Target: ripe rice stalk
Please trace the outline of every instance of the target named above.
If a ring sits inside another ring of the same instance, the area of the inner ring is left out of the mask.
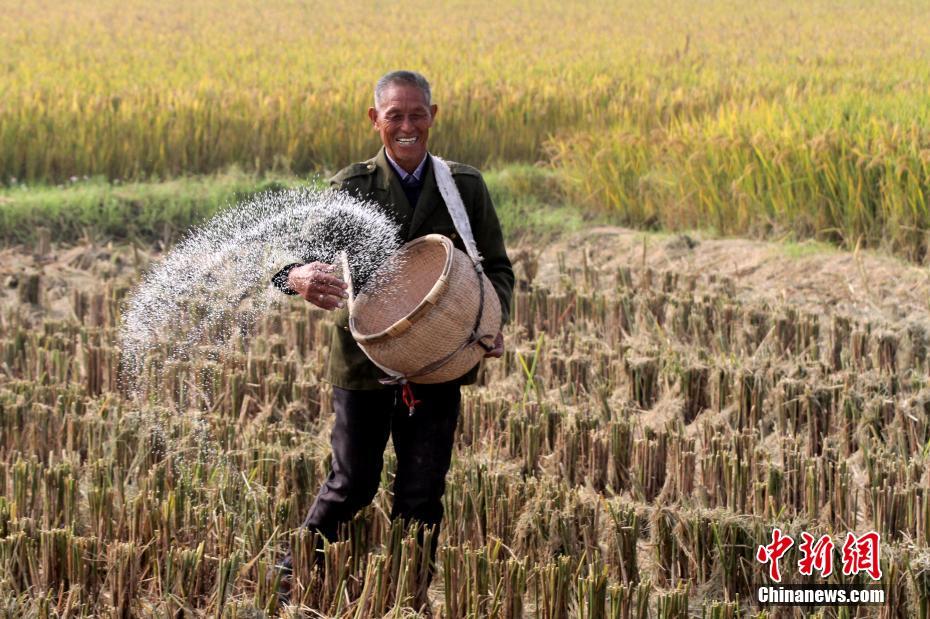
[[[669,295],[661,292],[648,291],[643,297],[639,314],[637,318],[644,331],[657,331],[663,329],[665,325],[669,309]],[[646,272],[651,273],[647,268]]]
[[[639,357],[626,360],[625,367],[630,386],[630,398],[639,406],[644,409],[650,409],[658,398],[658,387],[659,365],[656,357]]]
[[[631,480],[630,469],[633,453],[633,432],[628,418],[622,418],[616,421],[611,421],[609,428],[609,483],[614,492],[618,493],[630,487]]]
[[[618,266],[615,275],[615,282],[617,287],[621,289],[633,289],[633,282],[630,268],[627,266]]]
[[[67,463],[60,463],[45,470],[43,485],[44,502],[43,511],[43,526],[47,528],[72,526],[77,516],[78,490],[78,481],[72,474],[72,466]]]
[[[564,429],[560,439],[560,447],[558,454],[561,474],[565,479],[569,485],[574,486],[577,482],[577,478],[581,475],[577,468],[581,459],[581,447],[579,444],[579,432],[577,422]]]
[[[324,545],[322,558],[323,564],[323,579],[320,604],[320,608],[326,608],[330,614],[337,615],[342,612],[344,604],[351,594],[347,590],[349,575],[349,568],[351,563],[350,548],[349,542],[332,542]]]
[[[13,520],[13,515],[10,503],[5,497],[0,497],[0,539],[4,538],[11,533],[11,524]],[[6,478],[5,467],[0,466],[0,478],[4,483]]]
[[[804,385],[799,381],[791,379],[783,379],[776,387],[776,408],[778,416],[778,431],[783,434],[796,435],[802,430],[802,425],[804,420],[802,404],[804,400]]]
[[[532,576],[534,584],[536,607],[538,616],[547,619],[559,619],[568,616],[569,611],[572,573],[570,557],[561,556],[556,561],[537,567]]]
[[[728,602],[715,600],[711,602],[705,602],[702,606],[702,619],[738,619],[741,615],[739,601]]]
[[[18,531],[0,540],[0,566],[4,567],[4,572],[7,576],[6,583],[15,594],[23,593],[39,582],[39,563],[37,559],[37,544],[35,539],[23,531]]]
[[[711,405],[717,412],[721,412],[734,398],[732,393],[734,386],[733,376],[728,368],[718,367],[711,370],[710,388],[711,394]]]
[[[814,362],[819,361],[821,357],[820,350],[820,319],[819,315],[805,312],[800,315],[798,326],[798,346],[806,358]]]
[[[617,304],[617,321],[619,326],[620,332],[624,338],[632,334],[637,330],[636,323],[636,307],[633,295],[629,293],[623,292],[618,299]],[[631,282],[629,287],[633,287]]]
[[[683,413],[683,420],[686,425],[691,423],[699,413],[710,406],[708,389],[710,370],[706,366],[698,365],[683,370],[680,377],[680,389],[684,398]]]
[[[919,7],[906,7],[884,22],[878,8],[868,7],[840,27],[844,15],[836,6],[816,4],[789,18],[776,5],[754,5],[739,24],[723,4],[710,7],[700,36],[678,22],[653,24],[647,8],[570,6],[588,23],[611,24],[604,32],[566,31],[558,45],[544,35],[558,27],[561,5],[551,4],[516,29],[511,21],[495,22],[489,8],[427,12],[438,26],[426,43],[454,45],[457,52],[432,55],[428,67],[437,74],[443,101],[455,101],[435,139],[438,150],[471,162],[552,160],[570,177],[570,197],[615,214],[628,224],[685,228],[705,224],[727,234],[772,226],[847,244],[884,245],[919,260],[926,252],[926,130],[920,121],[926,111],[910,98],[897,96],[892,87],[914,77],[916,62],[903,42],[845,48],[849,39],[877,42],[890,29],[908,27],[918,45],[927,37],[918,24]],[[236,164],[260,171],[331,169],[340,162],[357,160],[372,149],[371,135],[347,120],[366,105],[371,78],[384,66],[402,64],[407,52],[374,45],[377,52],[340,72],[328,91],[308,93],[304,85],[260,70],[289,60],[311,82],[345,67],[355,41],[332,41],[324,53],[308,54],[310,42],[340,29],[366,8],[360,4],[316,10],[276,3],[271,7],[281,24],[316,23],[309,38],[263,34],[259,16],[226,14],[212,2],[189,18],[196,32],[208,33],[210,45],[172,27],[184,5],[173,3],[141,29],[134,25],[143,8],[130,6],[124,19],[98,25],[109,6],[86,8],[67,36],[31,14],[12,14],[4,34],[11,43],[10,57],[24,60],[4,79],[11,110],[0,119],[0,175],[5,183],[59,182],[95,173],[114,179],[214,172]],[[829,67],[775,61],[780,42],[759,40],[760,30],[790,21],[804,28],[832,24],[823,37],[804,39],[798,53],[805,59],[844,49],[839,62]],[[719,65],[744,57],[760,61],[733,83],[716,80],[712,67],[694,65],[695,45]],[[500,43],[487,70],[455,71],[465,57],[473,68],[487,53],[480,39],[450,26],[472,17],[487,25],[482,35]],[[197,66],[220,66],[229,56],[245,60],[209,85],[198,80]],[[96,202],[81,210],[106,219],[120,219]],[[137,55],[114,62],[114,53],[132,39]],[[541,89],[540,66],[565,78]],[[251,75],[261,75],[253,91],[243,92],[235,86]],[[87,33],[102,26],[107,35],[89,44]],[[865,85],[856,81],[862,72],[882,77]],[[556,138],[546,128],[561,127]],[[34,37],[14,38],[26,30]]]
[[[301,527],[289,535],[288,544],[291,553],[293,574],[292,598],[295,602],[309,603],[311,594],[318,597],[320,593],[317,587],[321,587],[320,566],[322,562],[321,554],[324,542],[320,534]]]
[[[607,512],[612,525],[610,541],[607,554],[618,559],[614,567],[614,576],[622,583],[627,584],[639,582],[640,574],[638,563],[638,550],[637,546],[640,535],[640,518],[635,508],[622,506],[618,501],[606,501]]]
[[[835,528],[853,529],[857,518],[858,489],[853,482],[848,461],[837,457],[835,450],[831,449],[827,453],[829,460],[822,477],[822,481],[824,488],[824,494],[829,495],[830,520],[834,523]]]
[[[659,594],[657,598],[656,615],[657,619],[685,619],[689,616],[688,611],[688,603],[690,592],[690,585],[679,585],[676,589],[667,593]]]
[[[876,350],[877,366],[880,371],[892,374],[897,373],[897,356],[899,344],[898,338],[896,334],[885,331],[879,331],[872,334],[874,341],[874,346]]]
[[[736,423],[739,429],[759,427],[762,409],[767,393],[767,388],[764,377],[760,371],[745,370],[740,374],[739,387],[739,394]]]
[[[840,371],[849,364],[848,353],[847,347],[849,346],[851,329],[850,322],[848,318],[841,316],[833,316],[832,321],[830,337],[831,341],[830,355],[832,366],[834,371]]]
[[[924,326],[914,323],[906,325],[906,340],[908,355],[903,364],[904,367],[912,367],[919,371],[923,371],[926,367],[928,343],[928,335]]]
[[[694,439],[685,439],[681,437],[680,433],[676,433],[673,437],[670,447],[668,461],[668,470],[670,474],[662,491],[665,498],[671,502],[693,496],[698,459],[696,453]]]
[[[31,514],[38,511],[38,505],[40,481],[38,463],[34,461],[27,461],[18,456],[11,470],[13,503],[16,512],[24,514]]]
[[[646,580],[635,584],[609,585],[607,591],[607,612],[606,616],[612,619],[646,619],[649,615],[649,603],[653,589],[652,584]]]
[[[872,359],[869,353],[869,340],[872,327],[868,322],[863,325],[859,325],[851,334],[850,339],[850,361],[852,366],[858,370],[867,370],[873,367]]]
[[[808,455],[812,457],[822,454],[825,438],[829,433],[830,420],[835,416],[835,393],[839,390],[833,386],[823,387],[818,386],[809,391],[805,400],[808,434]]]
[[[464,550],[460,547],[451,547],[445,546],[438,551],[442,558],[441,562],[443,570],[444,611],[449,616],[467,616],[468,598],[465,593],[466,582],[463,572],[464,561],[462,557]]]
[[[665,483],[667,470],[668,436],[664,433],[657,433],[646,427],[643,438],[634,440],[633,453],[633,469],[637,472],[634,481],[634,489],[639,499],[650,501],[658,495]]]
[[[137,600],[140,570],[140,551],[133,542],[116,542],[109,547],[107,561],[109,568],[106,585],[110,604],[113,614],[121,619],[133,616]]]
[[[609,466],[608,468],[609,454],[608,440],[603,430],[592,427],[589,431],[589,440],[586,449],[584,467],[586,472],[585,479],[598,493],[603,493],[608,486]]]
[[[767,339],[770,332],[773,328],[771,315],[762,309],[754,308],[747,311],[743,316],[744,319],[740,336],[740,347],[741,353],[747,356],[753,356]]]
[[[655,559],[657,584],[661,586],[677,583],[684,573],[687,558],[678,543],[678,539],[674,533],[676,523],[675,514],[667,508],[660,508],[653,511],[650,522],[650,540]]]
[[[844,431],[842,433],[843,438],[841,442],[844,451],[844,455],[848,456],[858,450],[859,444],[857,437],[857,431],[860,426],[864,404],[863,400],[859,394],[851,393],[843,393],[842,411],[843,411],[842,419]]]
[[[205,543],[201,542],[194,548],[170,548],[163,560],[163,568],[160,561],[158,567],[158,578],[162,593],[169,601],[170,606],[174,606],[179,610],[188,609],[197,607],[199,598],[204,592],[204,583],[206,576]]]
[[[880,558],[883,587],[886,591],[885,598],[889,608],[918,610],[920,604],[919,600],[920,594],[916,589],[912,589],[907,567],[910,563],[910,558],[897,556],[900,560],[896,561],[890,560],[889,555],[897,554],[899,550],[892,548],[887,548],[885,554]],[[911,597],[917,592],[917,601]]]
[[[915,594],[914,606],[915,606],[915,616],[919,619],[930,619],[930,557],[925,554],[911,559],[908,563],[907,572]]]
[[[223,616],[223,613],[228,597],[236,583],[236,575],[238,574],[242,561],[240,554],[234,551],[228,558],[221,558],[217,570],[217,583],[215,593],[211,604],[215,609],[215,616],[219,619]]]
[[[741,596],[751,595],[753,583],[752,571],[755,566],[753,553],[757,546],[754,542],[762,537],[758,524],[750,523],[739,517],[725,517],[719,519],[711,525],[716,553],[715,563],[721,574],[724,590],[729,599],[736,599]]]
[[[524,616],[524,598],[526,593],[528,576],[525,558],[522,562],[509,557],[506,562],[503,589],[499,597],[495,591],[495,600],[501,600],[500,616],[509,619],[518,619]]]
[[[385,556],[380,554],[369,554],[366,564],[366,570],[362,590],[358,599],[354,615],[355,619],[360,619],[370,616],[383,616],[387,609],[386,604],[387,596],[386,583],[388,575],[385,568],[386,564]]]
[[[688,557],[688,561],[682,565],[682,578],[702,585],[710,580],[715,563],[712,523],[711,518],[702,512],[697,512],[687,519],[679,521],[676,526],[675,533],[678,543]]]
[[[587,576],[579,577],[575,595],[575,607],[571,615],[583,618],[600,618],[606,616],[606,596],[608,581],[607,569],[605,565],[597,566],[589,563]]]
[[[801,353],[801,349],[798,334],[798,311],[792,307],[785,307],[780,314],[776,316],[774,326],[775,340],[778,344],[778,350],[780,354],[788,356],[794,354]]]
[[[535,474],[538,468],[542,451],[542,431],[539,425],[524,418],[512,417],[509,420],[509,430],[508,434],[509,450],[512,457],[522,456],[524,473],[530,475]]]
[[[72,552],[72,531],[67,529],[40,530],[39,537],[39,559],[41,567],[41,572],[43,579],[40,586],[46,590],[52,590],[60,588],[65,591],[70,588],[72,584],[68,567]]]
[[[468,546],[445,549],[443,565],[450,570],[444,574],[446,587],[445,611],[448,616],[500,616],[502,601],[497,593],[504,586],[501,570],[494,570],[493,565],[498,562],[497,554],[500,548],[499,543],[496,547],[473,549]]]

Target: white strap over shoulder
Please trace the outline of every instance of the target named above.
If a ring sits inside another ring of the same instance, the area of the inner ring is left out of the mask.
[[[431,155],[435,176],[440,193],[447,207],[457,232],[463,240],[468,255],[476,265],[480,264],[481,258],[477,249],[469,219],[464,205],[448,164],[441,158]]]

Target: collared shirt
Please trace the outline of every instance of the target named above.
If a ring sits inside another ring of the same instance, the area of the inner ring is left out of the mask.
[[[421,180],[429,153],[425,154],[422,160],[412,174],[403,169],[400,165],[395,162],[386,149],[385,150],[385,155],[389,163],[398,175],[401,180],[406,183],[410,183],[411,181],[420,182]],[[408,178],[412,176],[412,179]]]

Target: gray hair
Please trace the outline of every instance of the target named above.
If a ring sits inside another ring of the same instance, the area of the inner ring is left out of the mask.
[[[431,95],[430,84],[422,74],[416,72],[403,70],[399,70],[390,72],[384,75],[377,81],[374,92],[374,105],[377,110],[384,90],[389,86],[397,84],[403,84],[417,87],[423,92],[427,106],[431,105]]]

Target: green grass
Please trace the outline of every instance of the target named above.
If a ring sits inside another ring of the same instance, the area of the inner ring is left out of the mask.
[[[813,240],[807,240],[802,242],[790,241],[778,244],[779,249],[783,256],[792,259],[800,259],[813,256],[824,255],[837,252],[838,248],[834,245]]]
[[[70,243],[84,239],[158,241],[168,244],[189,228],[224,208],[259,192],[290,187],[306,182],[296,177],[274,176],[259,177],[234,170],[220,175],[179,178],[163,182],[112,184],[98,178],[79,181],[67,185],[27,187],[22,185],[0,190],[0,242],[10,244],[35,242],[41,229],[47,230],[52,241]]]
[[[183,232],[228,206],[263,191],[293,187],[309,183],[324,184],[320,177],[304,178],[287,175],[256,175],[233,169],[223,174],[193,177],[183,177],[162,182],[143,182],[116,184],[97,178],[56,186],[16,186],[0,190],[0,244],[33,244],[44,228],[54,242],[73,243],[83,240],[135,240],[147,243],[160,242],[167,245],[178,239]],[[527,235],[546,236],[578,229],[586,222],[579,210],[567,204],[558,176],[553,170],[525,165],[516,165],[488,172],[485,176],[507,239],[516,239]]]
[[[560,175],[551,169],[535,166],[518,164],[504,167],[485,174],[485,179],[495,205],[506,238],[513,239],[526,236],[547,237],[566,232],[576,231],[587,223],[597,221],[591,214],[586,214],[576,207],[566,195]]]

